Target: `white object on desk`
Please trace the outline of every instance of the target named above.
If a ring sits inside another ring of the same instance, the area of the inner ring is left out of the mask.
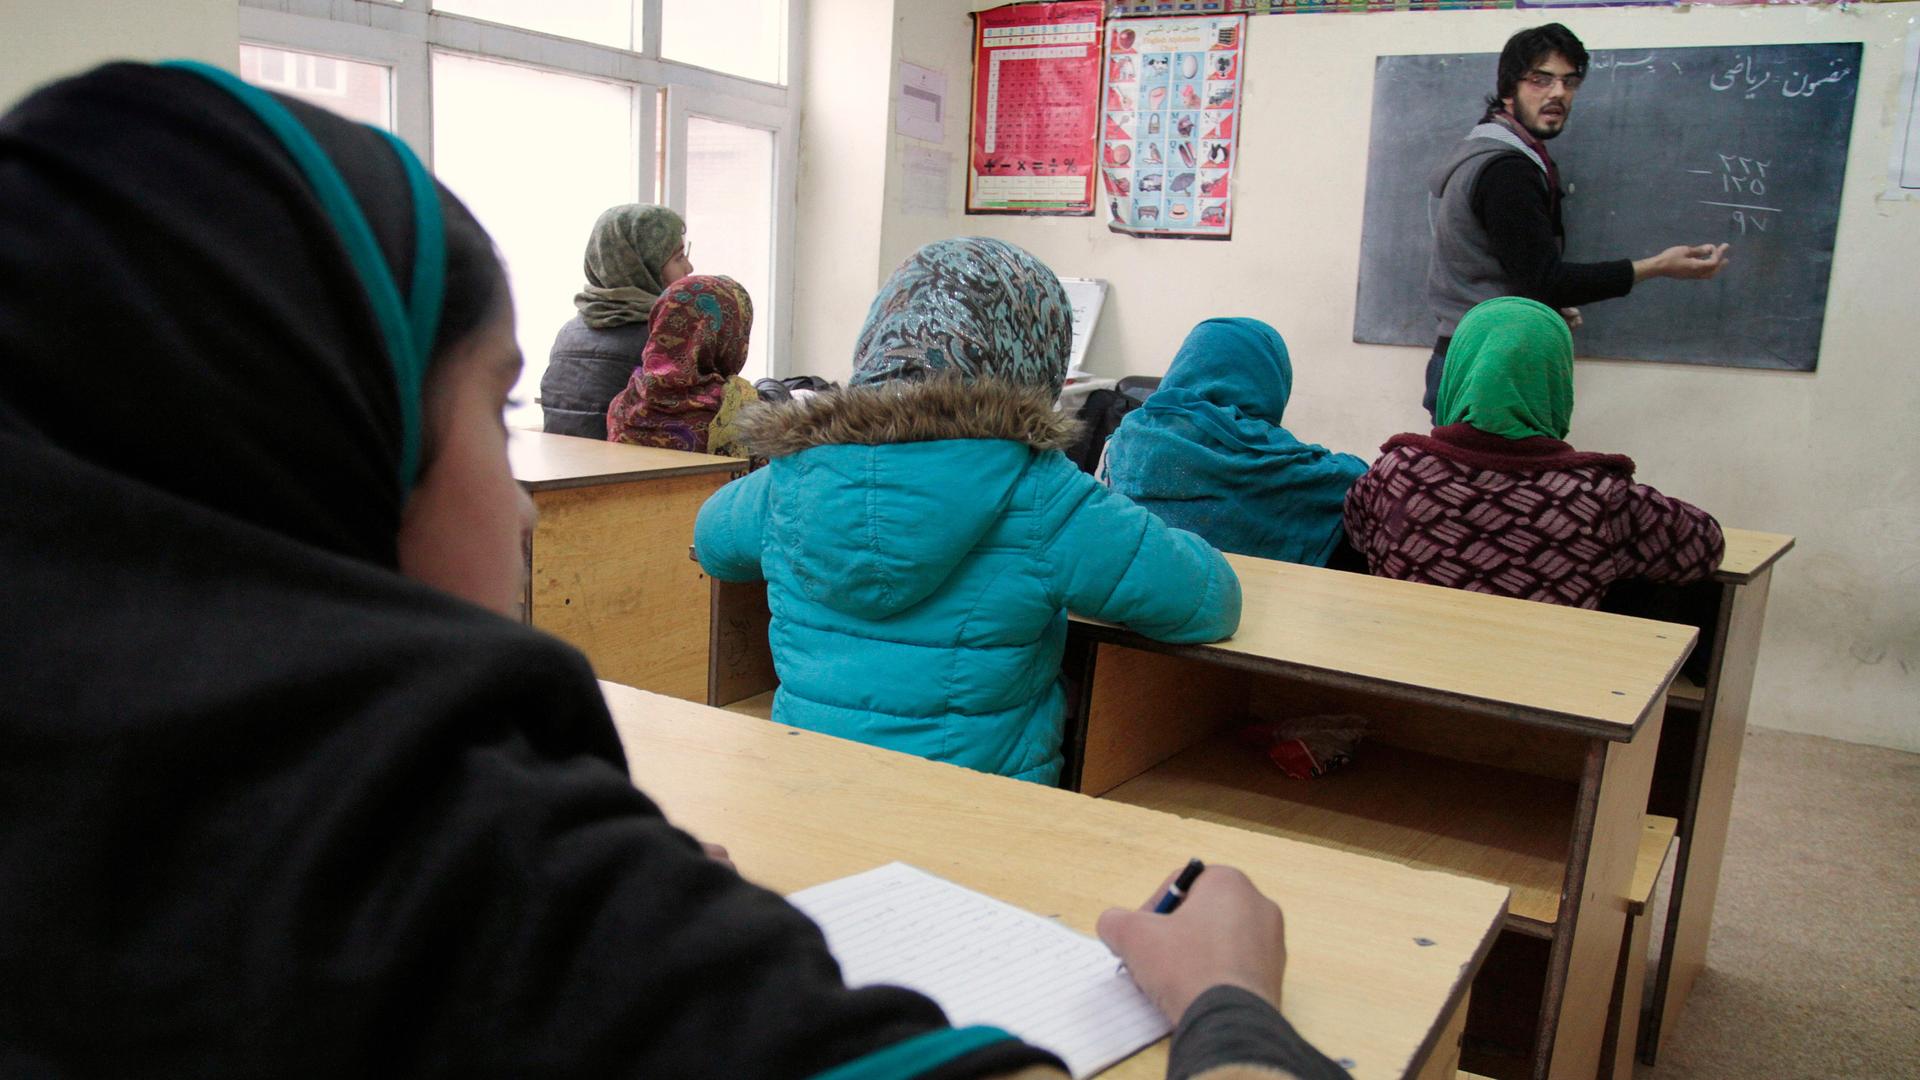
[[[1167,1035],[1171,1027],[1128,976],[1117,972],[1115,956],[1100,942],[1047,919],[900,862],[795,892],[788,899],[820,925],[849,986],[902,985],[933,998],[957,1027],[980,1024],[1002,1028],[1063,1058],[1075,1079],[1091,1075]]]
[[[1070,301],[1072,329],[1072,339],[1069,368],[1069,376],[1080,374],[1090,341],[1099,320],[1107,290],[1107,283],[1102,279],[1060,277],[1060,281]]]

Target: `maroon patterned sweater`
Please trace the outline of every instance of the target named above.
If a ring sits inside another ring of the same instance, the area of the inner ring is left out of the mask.
[[[1345,502],[1346,533],[1376,575],[1571,606],[1594,608],[1613,582],[1634,577],[1678,585],[1706,578],[1719,565],[1725,546],[1719,523],[1701,509],[1633,482],[1633,461],[1625,456],[1578,452],[1564,442],[1544,437],[1511,440],[1459,424],[1434,429],[1431,435],[1401,434],[1384,443],[1381,456],[1351,488]]]

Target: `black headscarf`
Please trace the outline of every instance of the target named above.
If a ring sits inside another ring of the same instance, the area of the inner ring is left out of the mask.
[[[149,1075],[513,1074],[803,1076],[945,1026],[933,1004],[900,990],[846,991],[816,929],[791,907],[710,860],[626,781],[621,748],[584,658],[557,641],[401,577],[393,567],[402,504],[400,412],[394,378],[362,289],[325,214],[277,141],[224,90],[186,71],[117,64],[40,91],[0,121],[0,677],[0,1074]],[[410,282],[411,210],[399,161],[380,134],[285,101],[334,161],[365,210],[397,282]],[[500,278],[482,234],[450,195],[440,192],[450,248],[442,346],[478,326]],[[1036,1056],[1013,1042],[949,1062],[963,1074]]]

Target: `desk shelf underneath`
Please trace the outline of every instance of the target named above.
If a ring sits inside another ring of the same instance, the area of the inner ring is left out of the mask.
[[[1388,859],[1407,865],[1471,877],[1511,888],[1509,928],[1536,936],[1552,935],[1566,876],[1578,794],[1576,783],[1416,752],[1384,743],[1361,742],[1350,765],[1313,781],[1292,780],[1230,733],[1209,737],[1106,793],[1107,798],[1171,813]]]

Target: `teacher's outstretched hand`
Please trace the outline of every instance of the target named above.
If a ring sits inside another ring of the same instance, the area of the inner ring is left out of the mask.
[[[1658,277],[1693,280],[1705,280],[1714,277],[1728,262],[1729,244],[1679,245],[1667,248],[1655,256],[1634,260],[1633,267],[1636,282]]]

